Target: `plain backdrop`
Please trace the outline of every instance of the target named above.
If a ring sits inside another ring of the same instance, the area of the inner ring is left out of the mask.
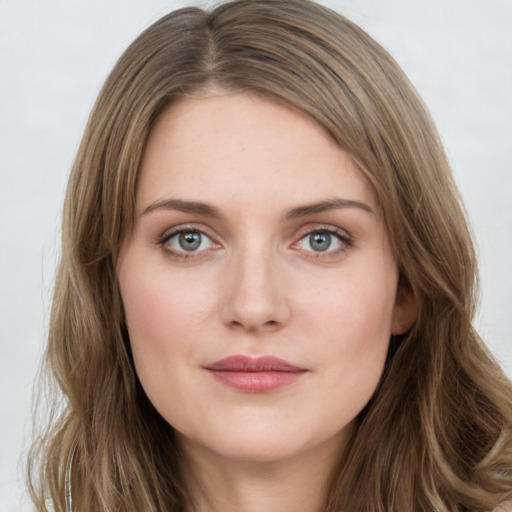
[[[45,340],[52,283],[59,252],[59,222],[66,180],[89,112],[101,84],[121,52],[139,32],[168,11],[186,5],[210,6],[212,2],[196,2],[151,0],[0,0],[0,391],[0,512],[32,510],[23,492],[21,460],[26,452],[30,433],[30,409],[32,385]],[[477,321],[478,328],[508,373],[512,376],[512,352],[510,345],[512,326],[512,35],[512,1],[504,0],[324,0],[326,4],[360,24],[394,56],[420,92],[437,123],[468,210],[478,246],[482,281],[482,299]]]

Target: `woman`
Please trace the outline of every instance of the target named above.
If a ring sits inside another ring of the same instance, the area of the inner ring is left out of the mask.
[[[30,489],[39,511],[50,501],[57,510],[93,511],[192,510],[414,511],[505,511],[512,496],[512,387],[472,327],[476,271],[474,251],[446,158],[426,109],[393,59],[360,29],[336,13],[305,0],[245,0],[223,4],[211,12],[190,8],[171,13],[146,30],[125,52],[107,80],[89,120],[68,187],[64,216],[62,258],[56,283],[46,363],[68,401],[33,450],[42,457],[39,482]]]

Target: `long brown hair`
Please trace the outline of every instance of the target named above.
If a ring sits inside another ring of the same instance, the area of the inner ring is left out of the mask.
[[[34,444],[29,466],[31,495],[38,511],[46,511],[50,501],[57,511],[65,511],[66,464],[70,470],[74,508],[76,512],[139,511],[183,511],[189,504],[180,474],[180,453],[171,428],[157,413],[144,394],[135,374],[116,276],[116,261],[120,246],[132,228],[138,169],[149,133],[157,118],[175,98],[214,87],[255,95],[286,104],[316,121],[352,158],[372,186],[381,205],[400,272],[400,286],[410,288],[419,301],[420,315],[411,332],[392,338],[385,371],[375,395],[357,419],[355,433],[333,477],[324,507],[326,512],[488,511],[512,496],[512,387],[472,327],[477,275],[474,250],[459,197],[439,137],[423,104],[394,60],[361,29],[343,17],[308,0],[243,0],[226,3],[209,12],[190,7],[170,13],[146,30],[122,55],[106,82],[93,109],[69,180],[63,220],[62,255],[55,286],[45,370],[58,386],[49,424]]]

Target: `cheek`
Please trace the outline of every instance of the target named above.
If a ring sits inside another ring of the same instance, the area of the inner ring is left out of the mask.
[[[303,318],[311,318],[319,329],[326,333],[325,337],[331,340],[339,339],[340,343],[334,344],[341,350],[363,350],[383,341],[387,341],[390,336],[396,286],[393,279],[389,279],[388,274],[368,275],[354,272],[325,289],[317,291],[307,302],[307,308],[303,312]],[[332,345],[325,348],[332,351]],[[308,308],[311,314],[307,315]]]
[[[379,382],[387,354],[389,344],[396,289],[394,265],[370,274],[354,269],[320,293],[315,293],[310,303],[309,327],[310,337],[317,336],[317,359],[326,362],[328,385],[340,402],[356,413],[363,407],[370,398]],[[303,319],[307,318],[307,310],[303,310]]]
[[[197,282],[182,283],[176,275],[169,275],[168,266],[156,264],[152,265],[143,265],[134,258],[127,257],[120,269],[119,278],[131,347],[138,375],[144,385],[148,379],[156,379],[159,368],[165,373],[172,374],[178,362],[188,359],[194,346],[194,340],[198,339],[196,333],[201,323],[200,317],[206,315],[205,302],[201,297],[207,297],[206,290],[197,290]]]
[[[169,326],[179,327],[178,319],[181,312],[180,303],[167,288],[160,285],[155,287],[152,282],[139,275],[122,281],[121,288],[128,329],[134,350],[139,345],[160,345],[165,343],[169,333]]]
[[[131,347],[137,375],[148,397],[155,407],[170,423],[186,413],[188,405],[187,391],[192,385],[187,368],[194,358],[194,354],[201,339],[200,335],[201,317],[207,314],[201,297],[206,297],[206,290],[198,290],[194,283],[180,281],[179,276],[171,275],[165,265],[142,265],[135,259],[126,259],[119,273],[119,281],[125,312]],[[176,404],[180,404],[180,408],[176,408]]]
[[[199,283],[208,281],[197,279],[186,279],[178,273],[170,273],[166,265],[139,265],[128,260],[119,275],[120,285],[129,331],[132,338],[145,338],[146,342],[156,343],[167,340],[172,336],[179,338],[182,330],[186,329],[188,333],[196,325],[199,318],[207,313],[209,292]],[[130,267],[138,270],[130,272]]]
[[[351,295],[351,300],[341,315],[338,310],[337,332],[331,332],[337,342],[333,344],[336,348],[332,355],[338,360],[339,375],[341,379],[351,379],[354,386],[358,387],[368,380],[370,387],[377,384],[381,374],[387,353],[390,336],[392,309],[382,296],[361,292]],[[333,349],[326,346],[326,355]]]

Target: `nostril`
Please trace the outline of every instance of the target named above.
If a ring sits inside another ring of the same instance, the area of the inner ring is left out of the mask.
[[[280,325],[280,321],[270,320],[262,323],[258,325],[258,324],[245,323],[237,320],[232,320],[230,323],[231,328],[236,329],[241,329],[251,331],[256,331],[262,328],[265,329],[274,329]]]
[[[270,320],[266,322],[265,322],[262,327],[264,330],[268,330],[273,331],[278,329],[281,324],[279,321],[274,320]]]

